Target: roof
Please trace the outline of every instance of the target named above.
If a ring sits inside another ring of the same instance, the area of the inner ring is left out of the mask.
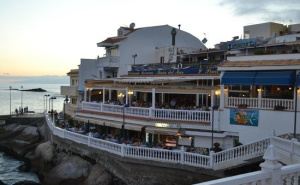
[[[116,37],[112,38],[108,38],[105,40],[99,43],[111,43],[111,44],[119,42],[127,38],[125,37]]]
[[[300,65],[300,59],[286,59],[284,60],[263,60],[245,61],[227,61],[219,65],[219,67],[246,67],[263,66],[291,66]]]
[[[71,71],[67,73],[67,75],[78,74],[79,74],[79,69],[71,69]]]

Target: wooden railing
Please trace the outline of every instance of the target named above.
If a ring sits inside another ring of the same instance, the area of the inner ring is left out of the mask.
[[[294,110],[294,100],[286,99],[277,99],[259,98],[252,98],[234,97],[228,97],[226,101],[224,102],[226,102],[225,106],[228,107],[233,107],[237,108],[240,105],[247,105],[247,108],[270,109],[274,109],[276,105],[277,106],[281,106],[284,107],[285,110]]]

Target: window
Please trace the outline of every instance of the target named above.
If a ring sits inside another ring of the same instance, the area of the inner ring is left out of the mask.
[[[99,78],[102,79],[102,71],[99,71]]]
[[[111,56],[119,56],[118,53],[118,49],[112,49],[111,51],[110,49]]]
[[[72,86],[74,86],[74,79],[72,79]]]
[[[118,74],[117,71],[113,71],[113,78],[116,78]]]
[[[160,63],[163,64],[164,62],[164,57],[160,57]]]

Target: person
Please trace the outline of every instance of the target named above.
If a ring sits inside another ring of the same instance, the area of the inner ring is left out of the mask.
[[[20,114],[18,113],[18,109],[16,107],[15,111],[16,115]]]
[[[100,138],[100,134],[97,132],[95,132],[94,135],[95,138]]]
[[[171,108],[174,109],[176,105],[176,100],[173,98],[170,103]]]

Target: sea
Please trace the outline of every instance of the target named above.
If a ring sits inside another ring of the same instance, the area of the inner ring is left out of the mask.
[[[57,112],[63,111],[63,104],[66,96],[60,95],[60,86],[68,86],[68,84],[39,84],[5,83],[0,83],[0,115],[10,115],[11,112],[14,113],[16,108],[18,109],[21,107],[28,107],[28,111],[33,111],[36,113],[42,113],[45,109],[47,103],[47,108],[49,111],[49,97],[56,97],[56,99],[50,100],[50,109],[57,110]],[[35,182],[39,184],[39,180],[36,174],[27,172],[19,172],[18,168],[23,162],[19,160],[13,158],[0,151],[0,181],[8,185],[12,185],[18,182],[26,180]],[[41,88],[47,91],[47,92],[20,91],[21,89],[25,90],[30,89],[34,89],[37,88]],[[47,102],[45,95],[51,95],[47,97]],[[12,90],[9,89],[11,85]],[[51,104],[53,100],[53,105]]]

